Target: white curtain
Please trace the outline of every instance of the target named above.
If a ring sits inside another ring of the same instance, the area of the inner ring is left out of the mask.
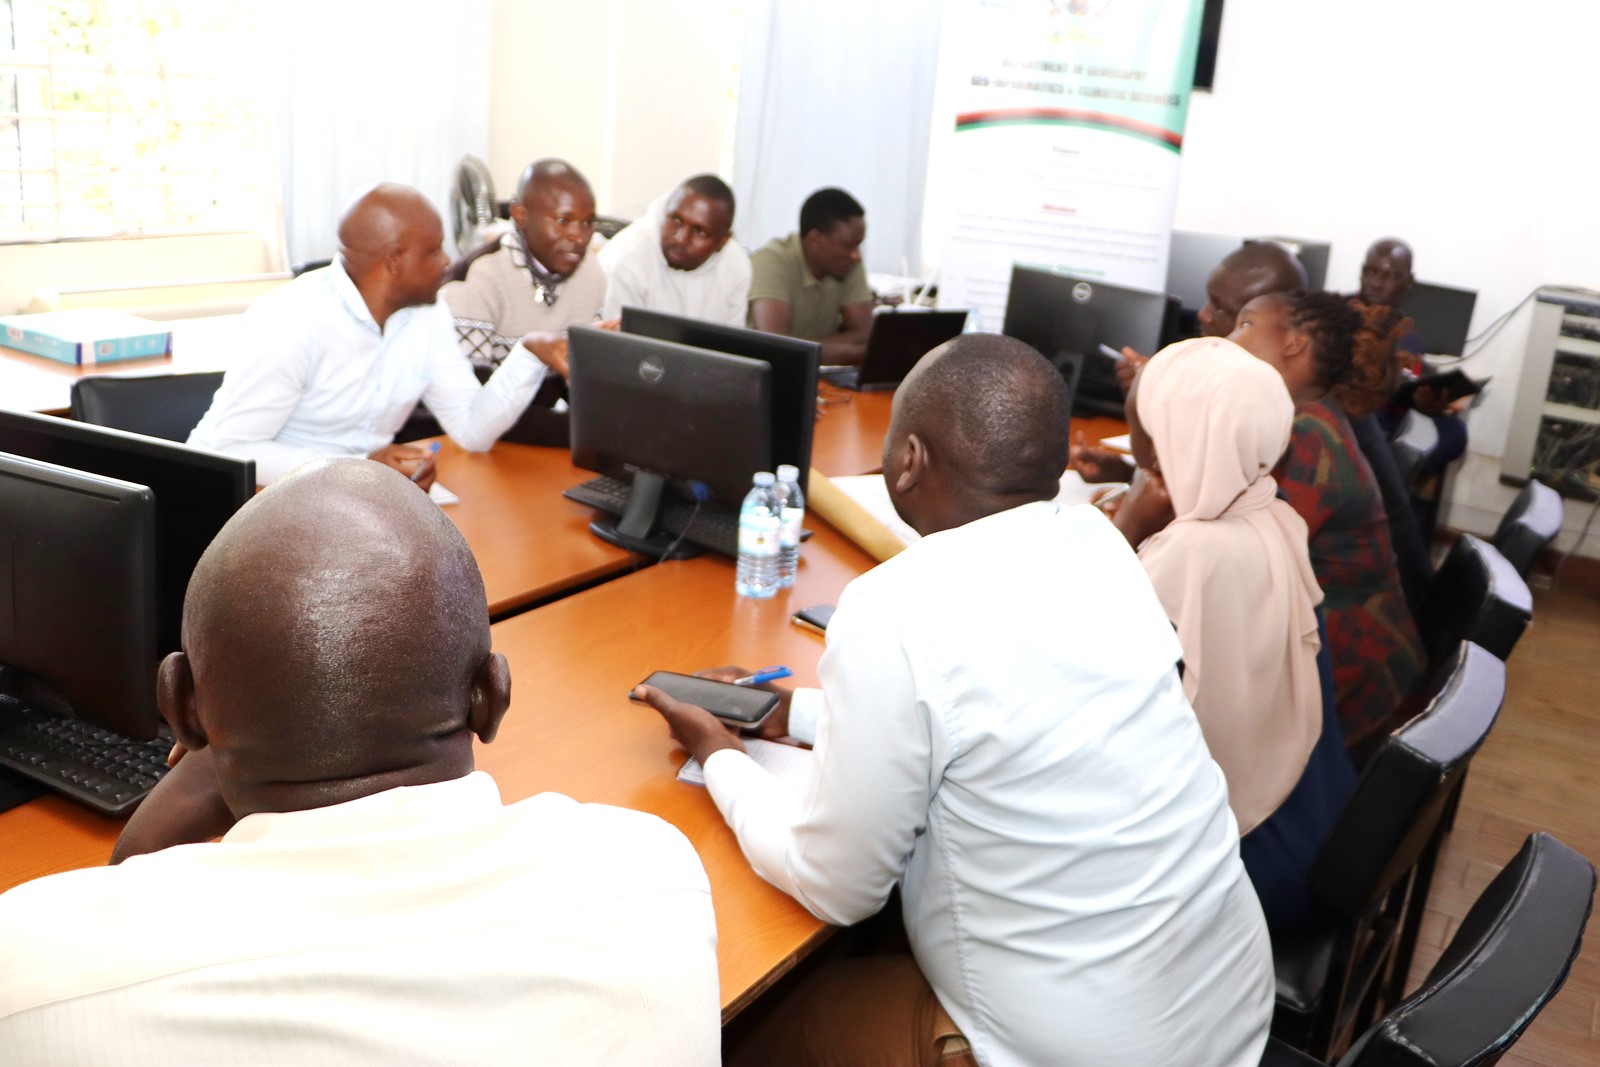
[[[900,273],[903,256],[914,274],[921,271],[920,225],[938,49],[941,3],[930,0],[753,0],[748,13],[734,156],[739,236],[751,249],[797,228],[800,205],[808,194],[827,185],[848,190],[865,207],[868,229],[863,255],[869,270]]]
[[[290,0],[262,7],[262,19],[272,25],[260,45],[280,57],[278,85],[273,86],[275,140],[281,177],[288,263],[330,258],[335,251],[337,220],[352,199],[365,187],[386,180],[417,187],[435,204],[445,222],[446,248],[450,252],[449,193],[458,163],[465,154],[488,155],[491,0],[387,0],[382,5],[338,0]]]

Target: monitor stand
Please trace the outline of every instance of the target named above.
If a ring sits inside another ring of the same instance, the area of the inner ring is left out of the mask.
[[[658,561],[693,558],[704,552],[700,546],[668,532],[657,530],[658,517],[667,482],[662,475],[640,470],[635,472],[624,513],[621,517],[605,517],[592,521],[589,528],[593,534],[605,542]]]

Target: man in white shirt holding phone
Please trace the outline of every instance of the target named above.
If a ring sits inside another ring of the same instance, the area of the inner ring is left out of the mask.
[[[829,625],[818,690],[797,690],[761,731],[813,742],[817,756],[799,785],[781,782],[745,755],[736,736],[701,709],[643,689],[678,739],[704,766],[708,788],[756,871],[826,921],[850,925],[876,913],[899,884],[914,963],[873,958],[825,967],[742,1053],[759,1062],[771,1038],[794,1061],[930,1062],[964,1037],[971,1063],[993,1065],[1059,1063],[1253,1065],[1260,1060],[1274,999],[1270,946],[1259,905],[1242,867],[1225,785],[1180,688],[1177,640],[1132,550],[1097,509],[1054,503],[1069,447],[1066,389],[1057,370],[1017,340],[974,333],[925,356],[898,391],[883,460],[895,509],[924,538],[848,586]]]

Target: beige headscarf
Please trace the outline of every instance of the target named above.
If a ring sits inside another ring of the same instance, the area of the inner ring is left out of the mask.
[[[1171,345],[1149,361],[1138,381],[1137,415],[1151,439],[1174,506],[1175,521],[1140,547],[1139,556],[1177,633],[1184,653],[1184,685],[1213,756],[1224,771],[1241,834],[1248,833],[1278,807],[1296,784],[1320,733],[1322,717],[1315,607],[1323,598],[1309,564],[1306,523],[1279,498],[1270,472],[1288,445],[1295,411],[1279,372],[1228,340],[1210,338]]]

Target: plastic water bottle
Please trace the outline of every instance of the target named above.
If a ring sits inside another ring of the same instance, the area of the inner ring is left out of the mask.
[[[780,546],[778,573],[778,583],[780,587],[793,586],[796,576],[805,509],[804,497],[799,484],[799,471],[795,465],[779,465],[776,474],[776,491],[781,505]]]
[[[741,505],[738,541],[738,552],[735,589],[738,595],[757,598],[771,598],[778,588],[780,546],[781,506],[774,489],[775,478],[772,472],[757,472],[753,478],[753,486]]]

